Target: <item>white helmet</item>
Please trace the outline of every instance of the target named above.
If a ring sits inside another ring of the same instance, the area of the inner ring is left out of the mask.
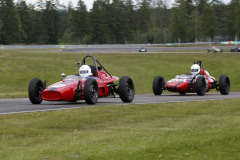
[[[191,73],[192,75],[196,75],[200,73],[200,66],[197,64],[193,64],[191,67]]]
[[[80,77],[85,78],[86,78],[92,75],[91,70],[91,68],[87,65],[82,65],[79,70],[79,73]]]

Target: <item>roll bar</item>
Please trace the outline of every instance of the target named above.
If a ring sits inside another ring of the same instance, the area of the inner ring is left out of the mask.
[[[91,58],[93,59],[96,70],[97,70],[98,78],[101,78],[99,74],[98,65],[102,68],[105,70],[103,71],[106,71],[112,78],[112,76],[102,65],[95,57],[91,55],[88,55],[84,57],[82,61],[81,66],[86,64],[85,63],[86,58],[90,57]]]
[[[194,60],[193,64],[198,64],[202,70],[204,70],[204,66],[202,62],[203,61],[199,61],[195,62]]]

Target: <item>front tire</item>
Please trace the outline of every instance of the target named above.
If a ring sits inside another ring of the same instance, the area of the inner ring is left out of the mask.
[[[161,95],[163,91],[165,83],[165,78],[161,76],[156,76],[153,81],[153,93],[156,95]]]
[[[119,89],[118,87],[119,95],[120,97],[123,102],[132,102],[134,98],[135,92],[134,84],[131,78],[127,76],[123,76],[125,77],[121,77],[119,83]]]
[[[201,96],[205,95],[206,91],[206,81],[204,77],[202,76],[198,76],[196,80],[195,88],[198,95]]]
[[[219,89],[221,94],[224,95],[228,95],[230,91],[230,80],[228,76],[226,75],[221,75],[219,79]]]
[[[94,79],[90,78],[85,82],[84,89],[84,98],[86,103],[89,104],[95,104],[97,102],[98,98],[99,90],[97,81]]]
[[[43,87],[43,83],[40,79],[36,78],[35,78],[31,80],[29,84],[28,90],[29,100],[30,100],[32,104],[40,104],[42,101],[41,92],[42,94]]]

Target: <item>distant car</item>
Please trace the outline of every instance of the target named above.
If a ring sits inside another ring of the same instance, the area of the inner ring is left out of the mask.
[[[77,62],[79,69],[79,73],[72,75],[68,75],[65,79],[65,73],[62,74],[62,80],[47,87],[46,86],[46,81],[42,82],[40,79],[36,78],[32,79],[30,82],[28,90],[29,98],[32,104],[41,104],[42,100],[51,101],[66,101],[75,102],[79,100],[85,100],[87,104],[95,104],[99,98],[104,97],[111,95],[115,97],[117,93],[123,102],[132,102],[134,98],[135,93],[134,84],[131,78],[127,76],[124,76],[120,78],[111,75],[102,65],[99,61],[92,56],[88,55],[83,58],[82,63]],[[93,65],[86,65],[85,61],[88,57],[93,60]],[[113,82],[119,80],[119,86]],[[89,76],[84,77],[83,74],[88,74]],[[82,70],[80,69],[86,67],[86,70]]]
[[[163,91],[163,90],[167,90],[171,92],[177,92],[182,95],[184,95],[187,93],[196,93],[201,96],[205,95],[205,93],[210,91],[210,89],[215,89],[221,93],[223,95],[228,95],[230,91],[230,80],[228,76],[226,75],[221,75],[218,81],[207,72],[209,71],[204,70],[203,66],[202,61],[197,61],[199,62],[192,64],[194,65],[196,64],[200,66],[199,69],[199,74],[186,74],[178,75],[174,78],[170,80],[167,82],[165,82],[165,78],[161,76],[156,76],[153,81],[153,93],[156,95],[161,95]]]
[[[236,48],[231,48],[230,51],[233,52],[240,52],[240,47],[234,47]]]
[[[222,53],[223,51],[223,49],[216,48],[214,45],[212,48],[206,50],[207,53],[220,53],[218,52]]]
[[[140,52],[147,52],[147,49],[143,48],[138,51]]]

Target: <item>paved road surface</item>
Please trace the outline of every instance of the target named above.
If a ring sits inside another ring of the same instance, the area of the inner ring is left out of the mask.
[[[127,47],[110,47],[106,48],[90,47],[75,48],[69,49],[64,49],[61,51],[66,52],[83,53],[121,53],[138,53],[138,50],[142,48],[141,47],[137,47],[133,46],[134,47],[125,46]],[[202,46],[199,46],[195,47],[145,47],[143,48],[147,49],[147,53],[162,52],[174,51],[178,50],[187,51],[193,53],[201,53],[199,52],[192,52],[195,50],[199,50],[205,53],[208,48],[211,48],[209,47]],[[229,53],[230,52],[230,48],[233,48],[230,46],[225,46],[223,47],[218,47],[221,49],[229,49]],[[179,52],[174,52],[177,53]]]
[[[99,105],[118,105],[129,104],[127,103],[123,103],[118,97],[116,98],[108,97],[110,98],[101,98],[99,99],[97,104],[95,105],[88,105],[83,101],[79,101],[75,103],[73,102],[49,102],[43,101],[43,103],[39,105],[35,105],[31,104],[29,100],[26,98],[4,99],[0,99],[0,114],[19,113],[40,111],[57,110],[76,108],[87,107],[91,106],[91,107]],[[164,94],[160,96],[150,95],[152,94],[146,95],[136,95],[134,100],[132,104],[146,104],[155,103],[176,102],[192,101],[209,100],[230,99],[236,98],[240,98],[240,92],[233,92],[228,95],[222,95],[219,93],[208,93],[204,96],[198,96],[195,94],[180,95],[176,94]]]

